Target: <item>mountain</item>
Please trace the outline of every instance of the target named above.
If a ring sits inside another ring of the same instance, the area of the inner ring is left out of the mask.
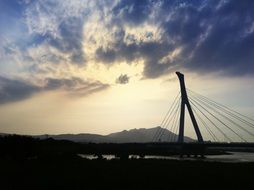
[[[81,134],[69,134],[51,135],[43,135],[35,136],[33,137],[43,139],[48,138],[52,138],[56,140],[69,140],[75,142],[91,142],[95,143],[110,142],[107,136],[100,135],[94,134],[83,133]]]
[[[175,140],[177,139],[178,135],[175,134],[166,129],[159,127],[154,127],[156,128],[151,128],[147,129],[145,128],[126,130],[120,132],[112,133],[108,135],[86,134],[70,134],[50,135],[46,135],[34,136],[42,139],[46,138],[50,138],[48,137],[58,140],[68,140],[76,142],[80,142],[107,143],[128,143],[135,142],[137,143],[152,142],[155,134],[160,134],[160,141],[163,142],[167,142],[174,139]],[[184,137],[185,142],[190,142],[195,141],[195,140],[188,137]]]

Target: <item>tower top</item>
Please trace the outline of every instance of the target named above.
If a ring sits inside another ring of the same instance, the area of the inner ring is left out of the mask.
[[[176,75],[180,76],[181,77],[185,76],[183,75],[185,74],[180,73],[182,72],[176,71]]]

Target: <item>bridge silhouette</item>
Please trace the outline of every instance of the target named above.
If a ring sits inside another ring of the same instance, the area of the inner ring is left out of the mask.
[[[187,107],[190,117],[192,123],[196,134],[198,143],[204,143],[204,139],[201,133],[201,128],[203,133],[207,133],[210,137],[205,141],[214,142],[245,142],[245,143],[254,141],[254,121],[253,119],[238,112],[224,105],[191,90],[185,87],[184,75],[180,72],[176,72],[180,82],[180,87],[181,91],[177,95],[168,111],[163,119],[161,124],[153,138],[153,142],[161,142],[164,138],[164,141],[173,142],[184,143],[185,115],[185,107]],[[169,129],[173,133],[178,133],[178,139],[175,139],[175,136],[172,135],[167,138],[165,136],[165,129]]]
[[[254,121],[253,119],[215,101],[191,90],[185,87],[184,75],[180,72],[176,72],[180,82],[180,91],[177,95],[174,100],[153,137],[152,142],[146,143],[124,143],[120,144],[112,143],[103,143],[101,144],[91,143],[83,145],[83,149],[82,153],[87,154],[93,154],[101,158],[105,155],[110,154],[125,159],[129,157],[129,155],[138,155],[143,158],[146,155],[161,155],[165,156],[172,155],[189,156],[193,155],[202,157],[208,154],[219,154],[224,153],[229,150],[254,151]],[[187,108],[197,139],[190,142],[185,142],[184,134],[186,126],[185,125],[185,108]],[[167,129],[171,131],[170,135],[166,134]],[[175,134],[179,134],[177,139]],[[204,138],[204,133],[206,137]]]

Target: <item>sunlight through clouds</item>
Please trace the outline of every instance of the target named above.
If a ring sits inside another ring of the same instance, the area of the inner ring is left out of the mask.
[[[185,73],[189,86],[226,101],[231,102],[247,95],[239,93],[252,90],[249,84],[253,83],[254,69],[254,56],[253,52],[254,36],[254,3],[250,1],[214,1],[210,0],[199,2],[174,0],[170,1],[162,0],[102,0],[20,0],[16,1],[0,1],[0,112],[7,118],[0,118],[0,125],[13,126],[20,123],[20,132],[23,130],[36,132],[34,125],[38,124],[41,128],[38,133],[45,131],[55,132],[62,127],[64,132],[70,130],[74,132],[89,131],[106,132],[132,128],[135,123],[140,127],[155,127],[160,120],[169,100],[175,96],[179,89],[175,71],[179,70]],[[249,96],[237,103],[237,107],[248,114],[253,115],[252,100]],[[43,121],[39,119],[40,111],[48,117],[45,126],[51,126],[43,128]],[[55,119],[46,113],[47,109],[51,110],[51,106],[55,107]],[[29,117],[29,111],[37,113],[37,118]],[[14,131],[18,129],[5,127],[5,131]],[[19,116],[19,112],[24,112],[25,121]],[[67,128],[72,124],[78,126],[74,129]],[[63,101],[69,106],[61,108]],[[33,104],[41,104],[41,111],[40,106],[33,108]],[[126,120],[125,124],[121,127],[121,120]],[[95,119],[98,113],[101,120]],[[113,118],[114,122],[105,122]],[[227,95],[218,95],[223,92]],[[16,112],[11,110],[20,110]]]

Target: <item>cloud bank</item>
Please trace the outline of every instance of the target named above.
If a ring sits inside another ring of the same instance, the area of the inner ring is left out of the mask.
[[[217,72],[231,77],[235,76],[254,75],[254,2],[250,0],[241,1],[235,0],[213,0],[199,1],[177,0],[118,0],[92,1],[86,0],[82,1],[76,0],[27,0],[25,1],[0,1],[0,8],[0,61],[0,74],[10,75],[10,77],[1,77],[0,101],[3,102],[25,98],[40,90],[49,90],[59,88],[65,90],[73,90],[78,93],[77,86],[81,86],[89,92],[90,86],[100,89],[104,89],[104,81],[100,81],[95,85],[96,77],[92,80],[81,78],[73,72],[68,72],[74,67],[85,71],[87,64],[102,64],[112,67],[123,61],[131,65],[140,60],[144,64],[142,78],[157,78],[171,73],[177,70],[185,70],[196,73],[203,74]],[[30,85],[23,80],[13,79],[7,79],[21,73],[27,78],[31,76],[48,83],[41,89],[40,84]],[[122,70],[117,82],[123,84],[129,81],[128,75],[121,75]]]
[[[232,0],[230,1],[137,1],[122,1],[113,8],[112,19],[108,24],[111,28],[116,27],[118,28],[114,34],[116,37],[114,43],[108,43],[106,47],[101,46],[96,51],[97,58],[102,61],[111,63],[119,61],[123,59],[130,62],[135,59],[145,59],[144,76],[148,78],[155,78],[173,71],[177,69],[187,69],[193,72],[201,73],[216,72],[221,72],[224,74],[233,76],[238,75],[254,75],[253,52],[254,48],[253,44],[254,40],[254,1],[240,1]],[[130,28],[138,29],[134,34],[129,33]],[[156,32],[150,30],[153,26]],[[143,33],[139,31],[141,26]]]
[[[64,78],[60,79],[52,78],[47,78],[43,81],[41,85],[36,85],[24,80],[20,79],[19,80],[15,79],[10,79],[0,76],[0,104],[11,102],[13,102],[25,99],[31,96],[36,93],[41,92],[57,90],[65,90],[69,95],[78,96],[85,96],[99,91],[104,90],[110,86],[97,81],[92,82],[86,81],[85,81],[79,78],[69,78],[71,79]]]

